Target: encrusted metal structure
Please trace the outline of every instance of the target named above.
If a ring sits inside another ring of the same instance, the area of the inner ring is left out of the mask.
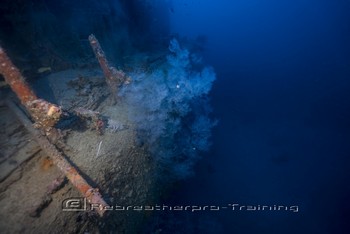
[[[110,90],[111,97],[114,102],[116,101],[116,95],[118,91],[118,89],[121,85],[130,83],[131,82],[131,78],[126,75],[122,70],[119,70],[114,67],[110,66],[104,52],[101,47],[99,42],[93,34],[91,34],[88,39],[96,57],[104,74],[106,81],[107,84]]]
[[[37,97],[33,91],[26,82],[24,78],[16,66],[15,66],[7,55],[4,49],[0,46],[0,74],[2,74],[5,80],[10,86],[22,103],[26,108],[28,110],[36,125],[41,128],[48,131],[59,121],[62,111],[60,107]]]
[[[104,207],[108,206],[97,189],[90,186],[88,182],[82,177],[78,171],[65,157],[48,138],[49,134],[47,134],[49,131],[56,130],[54,126],[59,120],[62,113],[61,108],[37,97],[34,92],[29,86],[20,72],[11,61],[3,49],[0,46],[0,73],[4,76],[5,80],[16,94],[35,122],[36,128],[33,127],[33,124],[19,108],[18,106],[11,101],[7,100],[6,104],[15,114],[24,126],[32,135],[45,153],[50,157],[53,162],[64,174],[69,180],[91,204],[94,204],[94,208],[96,208],[96,204],[99,205],[100,209],[96,209],[100,216],[103,216],[105,212]],[[41,131],[38,128],[45,130],[47,135],[43,135]]]

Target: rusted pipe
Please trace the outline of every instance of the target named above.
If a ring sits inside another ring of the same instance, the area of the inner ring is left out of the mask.
[[[93,34],[91,34],[88,39],[89,39],[90,44],[103,72],[112,97],[112,99],[115,103],[116,96],[119,86],[130,83],[131,79],[121,70],[116,69],[115,67],[109,66],[108,61],[103,50],[102,49],[99,42]]]
[[[91,34],[88,39],[89,39],[90,44],[96,57],[97,58],[102,70],[107,81],[111,80],[112,78],[112,74],[107,60],[104,52],[101,47],[99,42],[93,34]]]
[[[0,72],[4,77],[6,82],[10,85],[12,90],[16,93],[18,97],[20,97],[22,104],[33,101],[37,99],[38,99],[34,92],[32,90],[26,83],[23,76],[22,75],[18,69],[14,66],[2,47],[0,47]]]
[[[10,86],[22,103],[30,113],[37,126],[45,130],[50,130],[59,120],[62,113],[61,108],[55,105],[37,97],[34,92],[29,86],[26,82],[25,79],[18,69],[12,62],[2,47],[0,45],[0,74],[2,74],[5,80]]]
[[[36,125],[47,131],[51,129],[55,130],[53,127],[59,120],[62,113],[61,108],[44,100],[38,98],[29,86],[20,72],[12,62],[3,49],[0,46],[0,73],[4,76],[5,80],[10,86],[12,90],[16,93],[21,102],[27,109],[34,120]],[[91,187],[87,182],[79,173],[75,167],[71,165],[68,161],[47,138],[46,136],[42,135],[40,131],[34,128],[32,123],[22,111],[11,101],[7,100],[6,104],[14,113],[25,127],[33,136],[44,152],[51,158],[53,162],[65,175],[68,179],[81,193],[91,204],[99,204],[101,208],[107,206],[107,203],[106,203],[97,189]],[[103,216],[105,209],[98,209],[99,216]]]
[[[22,111],[11,101],[7,100],[6,105],[11,109],[21,122],[28,131],[34,138],[40,146],[45,153],[50,157],[53,162],[65,175],[68,179],[89,202],[94,205],[99,204],[100,208],[96,210],[101,217],[104,215],[105,211],[103,208],[108,206],[97,189],[90,186],[86,180],[81,176],[75,167],[70,164],[67,160],[47,138],[41,134],[39,130],[35,129],[32,125],[32,123]]]

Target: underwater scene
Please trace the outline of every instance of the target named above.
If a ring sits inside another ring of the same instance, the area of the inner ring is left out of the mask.
[[[51,233],[198,234],[303,233],[336,234],[350,234],[350,1],[346,0],[142,0],[1,0],[0,8],[0,233]]]

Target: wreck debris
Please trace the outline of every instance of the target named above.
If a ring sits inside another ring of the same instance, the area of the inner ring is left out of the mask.
[[[42,99],[37,99],[27,103],[27,105],[25,105],[27,109],[30,113],[35,123],[35,127],[46,129],[47,131],[51,129],[60,119],[62,112],[61,108],[57,106]]]
[[[76,108],[75,107],[74,111],[77,115],[78,116],[82,118],[90,118],[94,120],[98,120],[100,115],[100,113],[96,111],[94,111],[80,107]]]
[[[95,110],[109,95],[110,93],[106,83],[104,79],[101,79],[101,76],[93,77],[87,77],[77,73],[76,78],[69,80],[66,84],[76,92],[74,96],[70,97],[64,97],[68,105],[68,109],[72,110],[77,107],[83,107],[87,109]],[[61,94],[58,87],[58,90],[54,90],[59,98]],[[52,81],[55,83],[58,81],[54,80]]]
[[[66,181],[66,177],[64,175],[60,175],[60,176],[53,180],[47,187],[47,194],[53,194],[58,191],[58,190],[62,188]]]
[[[30,113],[37,127],[44,128],[42,129],[48,130],[56,124],[59,120],[62,113],[61,108],[55,105],[44,100],[38,98],[33,91],[25,81],[25,80],[21,73],[11,61],[7,55],[2,47],[0,47],[0,74],[2,74],[5,80],[16,94],[22,103]]]
[[[66,181],[66,177],[63,175],[61,175],[55,179],[48,185],[46,193],[43,195],[38,204],[34,204],[32,209],[29,211],[29,215],[32,217],[38,217],[42,211],[43,210],[50,204],[52,200],[52,196],[51,195],[58,191],[60,189],[64,186]]]
[[[75,114],[84,120],[90,120],[92,121],[92,125],[91,128],[97,131],[98,134],[101,135],[103,134],[103,131],[105,127],[105,125],[104,121],[100,115],[100,113],[96,111],[89,110],[81,107],[74,109]]]
[[[2,182],[10,175],[19,167],[25,162],[30,160],[32,158],[41,150],[39,146],[34,142],[27,141],[26,144],[13,153],[13,155],[10,155],[1,162],[0,177],[0,182]]]
[[[32,123],[16,105],[12,101],[7,100],[6,104],[14,113],[30,134],[32,134],[35,139],[45,153],[51,158],[54,163],[64,174],[68,179],[90,203],[95,204],[99,204],[100,207],[104,207],[108,206],[97,189],[91,187],[88,183],[79,173],[75,167],[71,165],[68,161],[46,137],[41,134],[39,130],[35,129],[32,125]],[[102,217],[105,211],[104,209],[97,209],[98,214]],[[45,199],[44,199],[45,203],[50,201]]]
[[[41,201],[37,204],[34,204],[32,209],[29,212],[29,216],[34,217],[39,217],[41,212],[51,203],[52,199],[51,195],[47,194],[46,194],[39,200]]]
[[[128,84],[131,82],[131,78],[126,75],[122,70],[119,70],[114,67],[110,67],[106,58],[105,54],[96,38],[93,34],[91,34],[88,39],[96,57],[98,60],[102,70],[106,79],[106,82],[110,90],[111,96],[114,103],[116,100],[116,95],[120,86],[124,84]]]
[[[92,86],[91,82],[83,77],[84,76],[79,75],[78,77],[74,79],[67,82],[67,85],[71,87],[76,91],[78,96],[88,96],[90,95],[92,90]]]
[[[102,135],[103,133],[104,127],[105,129],[105,124],[103,120],[102,119],[98,119],[95,123],[94,129],[96,130],[99,135]]]
[[[87,109],[80,107],[74,109],[74,113],[81,118],[81,119],[90,121],[90,128],[97,131],[98,134],[101,135],[103,134],[105,129],[112,133],[116,133],[116,132],[128,129],[130,127],[126,124],[123,124],[122,122],[103,116],[98,112]]]

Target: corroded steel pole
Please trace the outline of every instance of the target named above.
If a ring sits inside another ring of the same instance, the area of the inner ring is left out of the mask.
[[[103,50],[102,49],[99,43],[99,42],[93,34],[91,34],[88,39],[89,39],[90,44],[103,72],[106,80],[106,82],[110,90],[111,95],[114,102],[116,101],[116,96],[119,86],[130,83],[131,81],[130,77],[129,77],[121,70],[116,69],[115,67],[109,66],[108,61]]]
[[[98,40],[96,38],[93,34],[91,34],[88,39],[96,57],[97,58],[102,70],[107,81],[109,81],[113,79],[112,77],[112,73],[104,52],[101,47]]]
[[[16,93],[18,97],[20,97],[22,104],[33,101],[37,99],[38,99],[34,92],[32,90],[26,83],[23,76],[22,75],[18,69],[14,66],[9,58],[3,49],[3,48],[0,47],[0,72],[3,76],[4,77],[6,82],[11,86],[12,90]]]
[[[55,105],[37,97],[34,92],[25,81],[23,76],[15,65],[11,61],[2,47],[0,47],[0,74],[2,74],[6,82],[10,85],[11,89],[15,92],[17,96],[29,112],[34,120],[37,126],[45,130],[50,130],[59,120],[62,113],[61,108]]]
[[[32,123],[23,113],[13,102],[7,100],[6,105],[11,109],[21,122],[28,131],[34,138],[40,146],[45,153],[50,157],[53,162],[65,175],[68,179],[78,190],[87,200],[87,201],[95,206],[98,205],[99,207],[95,209],[102,218],[105,212],[105,207],[108,207],[108,205],[104,200],[98,190],[90,186],[86,180],[81,176],[75,167],[71,165],[63,155],[57,149],[53,144],[51,144],[47,138],[41,134],[39,130],[35,129],[32,125]]]
[[[17,95],[21,102],[29,112],[37,125],[42,129],[48,131],[51,129],[55,130],[53,127],[59,120],[62,113],[61,108],[44,100],[38,98],[26,82],[20,71],[16,68],[7,55],[4,50],[0,46],[0,72],[4,77],[6,81]],[[96,210],[102,217],[105,211],[104,207],[108,206],[97,189],[92,188],[87,182],[79,173],[75,167],[71,165],[68,161],[54,145],[49,141],[47,137],[41,134],[41,132],[33,127],[32,123],[15,104],[10,101],[5,102],[15,114],[25,127],[33,136],[42,149],[52,160],[57,167],[62,171],[69,180],[81,193],[90,203],[95,205],[98,204],[100,208]]]

